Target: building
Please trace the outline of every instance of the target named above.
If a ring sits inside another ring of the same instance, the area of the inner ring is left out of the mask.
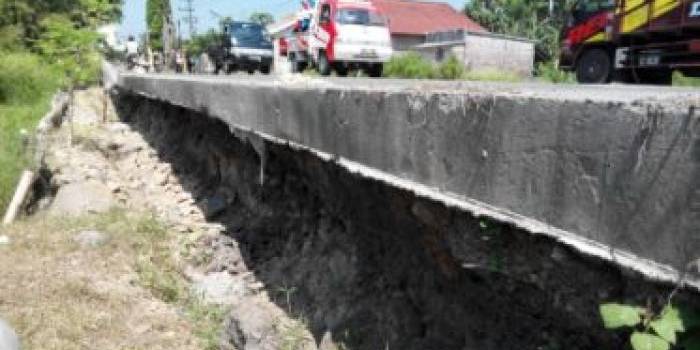
[[[533,71],[535,50],[534,42],[526,39],[481,31],[476,32],[461,29],[457,30],[444,31],[427,34],[425,43],[413,46],[412,50],[420,53],[426,58],[438,64],[451,55],[463,62],[466,69],[472,71],[497,71],[513,73],[523,77],[530,77]]]
[[[416,51],[433,61],[438,63],[451,55],[463,61],[466,68],[470,70],[493,69],[511,72],[524,76],[531,75],[534,62],[534,44],[528,40],[490,33],[477,23],[447,3],[435,1],[401,0],[370,0],[387,17],[392,39],[392,45],[396,53]],[[267,27],[275,44],[275,71],[281,73],[290,72],[290,66],[283,54],[284,50],[284,37],[289,34],[297,20],[297,16],[290,15]]]
[[[414,46],[426,43],[428,34],[443,31],[461,29],[471,32],[487,32],[484,28],[446,3],[405,0],[372,0],[375,6],[379,8],[388,19],[390,30],[392,34],[392,43],[396,52],[412,50]]]

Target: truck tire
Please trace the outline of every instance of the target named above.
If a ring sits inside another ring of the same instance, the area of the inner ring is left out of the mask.
[[[317,67],[318,71],[321,76],[329,76],[331,73],[331,66],[325,53],[326,52],[320,52],[319,55],[318,63]]]
[[[367,72],[370,77],[377,78],[381,77],[383,73],[383,64],[379,63],[380,64],[374,64],[369,67],[368,66]]]
[[[579,83],[590,84],[600,84],[609,83],[612,75],[612,65],[611,58],[608,52],[602,49],[594,48],[583,53],[576,63],[576,78]]]
[[[347,77],[349,72],[349,68],[346,65],[342,64],[337,64],[335,68],[335,70],[338,76],[343,77]]]
[[[268,65],[264,65],[260,67],[260,72],[263,74],[270,74],[271,70],[271,67]]]

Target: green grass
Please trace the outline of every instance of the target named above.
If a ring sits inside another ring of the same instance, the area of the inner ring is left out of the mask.
[[[60,73],[54,67],[47,64],[35,55],[27,53],[0,53],[0,212],[4,210],[11,197],[21,170],[29,166],[30,155],[23,142],[33,131],[38,121],[48,109],[52,95],[59,88],[62,78]],[[26,131],[27,137],[21,134],[22,130]]]
[[[474,70],[467,70],[459,59],[451,55],[441,63],[436,65],[432,63],[418,53],[411,52],[405,54],[396,56],[386,63],[384,70],[384,75],[388,77],[397,78],[420,79],[468,80],[483,81],[505,81],[512,82],[523,81],[522,77],[514,73],[494,69]]]
[[[679,72],[674,72],[673,77],[673,85],[675,86],[696,87],[700,87],[700,78],[687,77],[682,74]]]

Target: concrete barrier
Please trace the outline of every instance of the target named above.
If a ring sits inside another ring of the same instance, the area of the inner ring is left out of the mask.
[[[119,85],[124,90],[208,114],[225,122],[234,132],[249,131],[266,139],[302,147],[359,173],[472,212],[478,216],[487,216],[533,232],[550,236],[583,252],[632,268],[654,279],[675,282],[682,276],[697,289],[700,280],[691,263],[700,256],[700,121],[694,110],[700,102],[700,93],[692,90],[618,86],[611,87],[490,84],[339,79],[321,80],[298,78],[285,80],[258,77],[214,78],[142,75],[122,75]]]

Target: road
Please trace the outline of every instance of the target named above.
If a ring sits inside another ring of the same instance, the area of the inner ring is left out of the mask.
[[[411,90],[453,94],[485,94],[509,97],[527,97],[553,99],[565,101],[587,101],[621,103],[637,106],[653,104],[668,108],[678,108],[687,109],[692,106],[700,106],[700,89],[696,88],[614,84],[601,85],[557,84],[535,82],[515,83],[501,82],[388,79],[325,77],[314,77],[297,74],[293,75],[265,75],[259,74],[251,75],[243,73],[230,75],[195,75],[151,74],[147,75],[161,79],[179,79],[185,81],[204,81],[245,83],[254,86],[260,84],[269,86],[270,82],[291,88],[295,87],[302,88],[308,87],[321,88],[329,88],[367,91],[376,90],[391,92]]]

